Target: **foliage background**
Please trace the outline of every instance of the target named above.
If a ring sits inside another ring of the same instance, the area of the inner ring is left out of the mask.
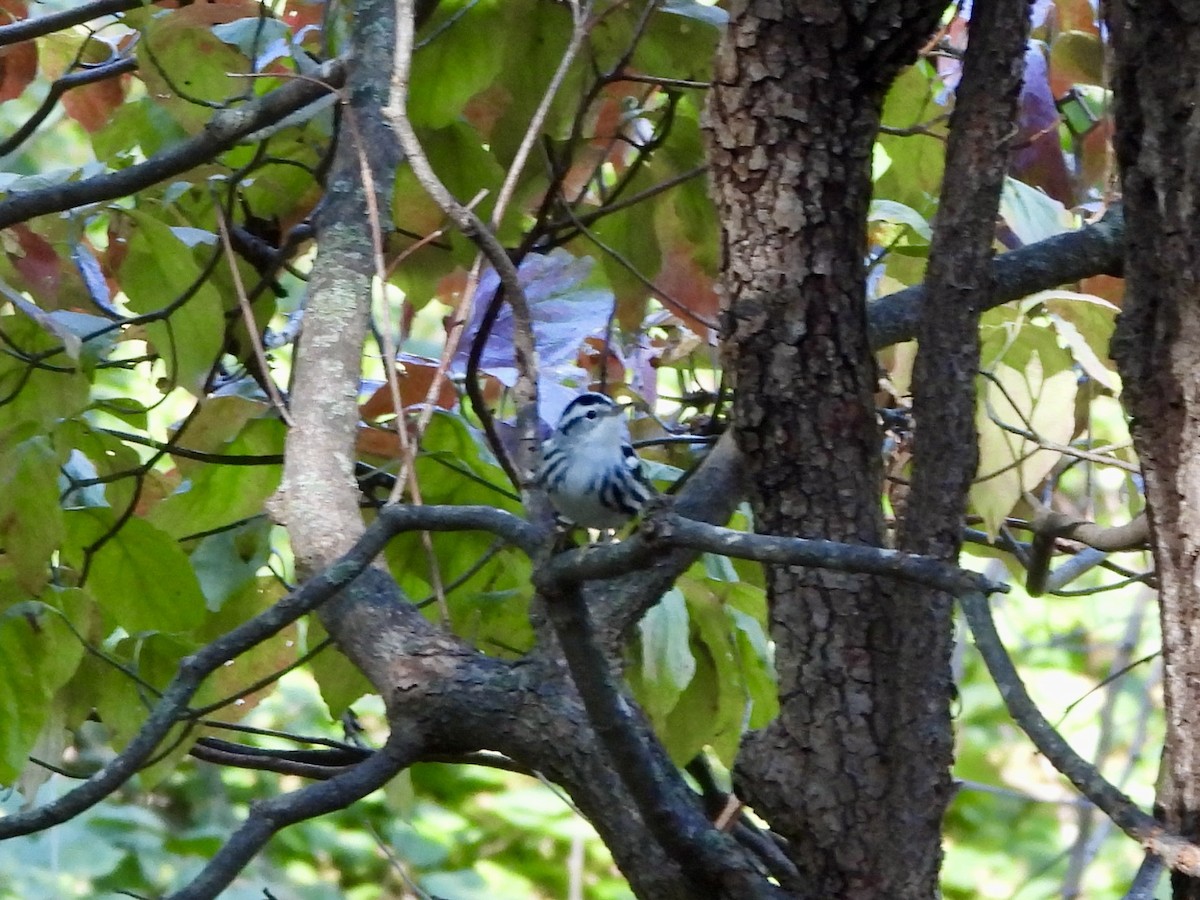
[[[222,216],[261,241],[290,233],[311,214],[334,121],[328,108],[124,200],[21,223],[3,231],[0,384],[0,730],[0,781],[43,798],[62,787],[28,756],[81,773],[133,734],[149,696],[187,652],[277,599],[294,579],[285,537],[262,513],[278,482],[285,427],[258,386],[235,280],[221,250]],[[608,8],[553,104],[542,143],[498,229],[501,240],[546,254],[522,266],[537,322],[546,420],[584,383],[600,380],[654,412],[634,423],[639,438],[704,432],[720,379],[715,345],[717,228],[701,173],[703,89],[721,17],[719,7],[670,1],[640,24],[634,9]],[[170,9],[163,3],[3,49],[0,134],[16,134],[63,75],[132,59],[138,68],[68,91],[28,140],[4,149],[0,187],[13,192],[123,170],[203,132],[215,109],[261,97],[344,40],[346,10],[302,0],[269,4],[235,1]],[[389,790],[340,813],[287,829],[240,879],[230,897],[628,897],[601,843],[554,789],[526,776],[475,767],[421,765]],[[1032,516],[1031,496],[1110,524],[1131,518],[1140,498],[1107,346],[1121,284],[1101,277],[1000,308],[984,316],[980,462],[971,564],[1019,581],[1024,573],[1008,549]],[[1093,815],[1017,732],[968,642],[960,641],[957,776],[963,782],[947,823],[946,897],[1121,896],[1139,853]],[[1119,571],[1094,569],[1049,597],[1012,593],[997,610],[1010,651],[1049,718],[1145,807],[1151,804],[1160,738],[1156,619],[1149,588]],[[115,799],[51,833],[0,844],[1,896],[27,898],[158,892],[187,879],[254,799],[296,786],[295,778],[189,761],[187,740]],[[531,114],[570,36],[566,15],[533,0],[439,4],[415,60],[411,114],[434,167],[457,196],[488,216]],[[704,748],[718,768],[731,760],[741,728],[760,726],[774,711],[760,574],[712,559],[698,565],[644,622],[631,655],[630,681],[678,762]],[[1036,2],[1017,154],[1001,207],[1002,247],[1023,247],[1096,217],[1111,201],[1103,43],[1095,7],[1086,0]],[[869,282],[875,297],[921,282],[940,183],[944,137],[964,36],[964,10],[948,10],[940,38],[892,89],[876,151]],[[408,374],[400,383],[404,406],[424,401],[475,248],[451,231],[420,244],[443,220],[404,167],[394,189],[389,260],[401,259],[378,299],[377,323],[397,339]],[[320,652],[269,689],[236,695],[319,646],[316,623],[286,632],[226,668],[197,702],[238,698],[207,717],[289,734],[343,739],[342,714],[352,707],[370,744],[382,741],[383,721],[361,678],[333,651]],[[412,599],[447,597],[427,608],[487,652],[510,656],[528,647],[528,564],[479,535],[396,539],[387,561]],[[461,397],[442,389],[416,464],[423,501],[518,507]],[[902,506],[911,345],[883,350],[880,406],[891,411],[886,502]],[[398,452],[379,350],[366,360],[359,453],[366,464],[394,474]],[[259,287],[253,319],[281,334],[300,301],[312,248],[300,237],[291,270],[278,273],[279,297]],[[502,403],[511,378],[510,323],[501,318],[479,361],[489,399]],[[665,482],[694,461],[695,452],[672,444],[643,451]],[[261,282],[251,251],[239,250],[238,279],[252,290]],[[286,386],[290,346],[270,349],[275,380]],[[1150,565],[1139,553],[1108,560],[1135,577]],[[543,200],[555,190],[575,201],[570,215]],[[20,0],[0,3],[16,19],[30,12]],[[212,454],[245,458],[251,465],[215,465]],[[469,364],[464,348],[450,362],[459,377]],[[212,723],[190,735],[225,733]],[[260,734],[262,746],[293,744]]]

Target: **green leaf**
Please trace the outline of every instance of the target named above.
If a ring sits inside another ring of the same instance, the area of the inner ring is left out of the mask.
[[[149,97],[126,101],[115,110],[101,130],[92,135],[92,146],[98,160],[110,165],[126,159],[138,152],[147,156],[155,154],[168,145],[183,140],[188,135],[162,104]]]
[[[1040,449],[1037,443],[1002,428],[991,419],[1019,428],[1027,428],[1046,441],[1062,444],[1069,442],[1074,432],[1077,377],[1072,369],[1066,368],[1049,375],[1044,374],[1039,355],[1035,352],[1023,372],[1004,364],[993,367],[992,373],[998,384],[980,378],[978,389],[979,401],[976,418],[979,440],[979,474],[970,491],[971,508],[983,518],[985,528],[993,538],[1004,518],[1010,514],[1025,492],[1038,486],[1061,456],[1055,451]]]
[[[914,209],[902,203],[884,199],[876,199],[871,202],[868,218],[868,222],[884,222],[906,227],[927,243],[932,239],[932,228],[929,222]]]
[[[431,37],[414,55],[410,84],[415,85],[410,95],[407,112],[414,125],[441,128],[457,120],[468,100],[489,86],[498,76],[505,53],[505,41],[497,37],[516,30],[516,19],[497,2],[468,3],[463,0],[439,4],[438,15],[427,30]],[[553,72],[552,68],[538,72]]]
[[[638,700],[652,718],[664,718],[674,707],[682,691],[688,686],[696,672],[697,665],[689,644],[690,626],[687,603],[681,591],[672,587],[638,624],[641,640],[641,690],[638,695]]]
[[[234,77],[250,71],[249,60],[234,48],[214,35],[202,12],[183,9],[151,16],[136,47],[140,76],[145,80],[148,93],[189,133],[195,134],[203,130],[214,114],[210,104],[222,104],[246,93],[247,79]]]
[[[223,306],[219,293],[206,281],[187,299],[180,302],[200,279],[202,271],[191,250],[167,225],[147,212],[135,210],[127,213],[138,225],[129,242],[128,253],[120,270],[121,283],[129,301],[129,308],[138,314],[163,313],[166,317],[146,324],[147,332],[156,350],[164,358],[171,380],[200,397],[206,379],[222,349],[225,333]]]
[[[944,167],[946,123],[943,117],[950,111],[937,100],[944,87],[934,68],[926,61],[920,61],[902,71],[893,83],[885,101],[882,124],[893,129],[913,130],[907,134],[880,134],[877,145],[890,161],[888,166],[876,165],[881,170],[875,185],[875,197],[899,202],[925,215],[932,215],[940,189]]]
[[[26,756],[35,743],[50,712],[50,703],[56,691],[68,681],[83,657],[83,647],[63,619],[63,615],[76,612],[87,600],[81,591],[48,592],[44,602],[19,604],[0,614],[0,658],[5,662],[0,667],[0,784],[12,784],[26,764]]]
[[[258,572],[267,562],[271,549],[270,540],[272,528],[270,521],[263,517],[234,528],[209,535],[202,539],[190,555],[191,564],[196,574],[210,610],[221,610],[228,599],[255,580]]]
[[[505,0],[501,18],[491,38],[495,45],[503,49],[502,70],[497,80],[504,92],[499,100],[506,113],[497,120],[490,136],[492,146],[502,165],[509,165],[522,139],[530,118],[544,95],[550,76],[556,69],[569,42],[571,30],[570,12],[564,7],[545,8],[534,0]],[[583,69],[577,64],[568,73],[551,106],[544,131],[554,138],[564,137],[582,89]]]
[[[1115,365],[1109,356],[1109,346],[1115,327],[1118,308],[1107,300],[1093,295],[1061,290],[1032,294],[1022,305],[1038,303],[1043,305],[1061,342],[1088,376],[1116,394],[1120,394],[1120,379],[1115,370]]]
[[[91,554],[85,586],[113,622],[131,633],[152,632],[186,632],[198,626],[205,617],[205,598],[187,557],[173,538],[143,519],[131,516]],[[116,521],[110,509],[89,508],[66,512],[70,547],[81,549],[91,546],[110,531]],[[83,563],[80,558],[72,560],[79,567]]]
[[[375,689],[358,668],[335,648],[328,648],[317,656],[308,664],[332,719],[336,720],[354,703],[366,694],[375,694]],[[313,615],[308,620],[308,642],[310,647],[315,646],[329,635]]]
[[[264,63],[280,58],[277,54],[265,60],[261,57],[268,49],[269,45],[282,43],[286,45],[292,31],[284,21],[266,16],[252,16],[214,25],[211,29],[211,33],[220,40],[239,49],[244,58],[257,60],[259,69],[263,67]]]
[[[250,685],[281,671],[294,662],[298,656],[297,626],[292,624],[243,653],[222,667],[209,678],[195,702],[202,704],[217,702],[242,694]],[[286,594],[286,588],[274,577],[262,576],[244,583],[229,596],[216,614],[209,617],[195,635],[196,642],[212,641],[268,609]],[[229,705],[214,711],[210,717],[224,721],[240,721],[268,694],[276,688],[273,684],[254,693],[239,697]]]
[[[73,364],[65,352],[52,352],[62,344],[25,316],[0,316],[0,329],[6,337],[11,352],[0,353],[0,444],[12,440],[10,432],[23,426],[34,426],[37,431],[49,431],[60,421],[76,416],[87,406],[89,397],[89,381],[81,369]],[[45,356],[39,367],[17,358],[18,353],[31,357]],[[50,366],[67,370],[59,372]]]
[[[643,622],[638,664],[629,667],[628,678],[635,697],[649,715],[671,758],[681,764],[709,745],[724,763],[730,766],[746,727],[762,727],[778,714],[778,700],[770,647],[763,628],[766,611],[764,590],[748,584],[704,577],[705,565],[700,560],[677,584]]]
[[[75,674],[59,693],[59,701],[63,704],[67,727],[75,728],[92,717],[98,717],[106,732],[106,736],[114,746],[125,746],[145,721],[146,711],[137,683],[125,672],[118,669],[108,662],[89,654],[82,660]],[[119,647],[109,651],[110,655],[124,664],[132,666],[133,660],[121,655]],[[123,644],[131,648],[135,642],[127,639]]]
[[[418,478],[421,485],[424,502],[432,504],[482,504],[518,512],[522,510],[520,502],[511,495],[511,484],[486,447],[481,436],[467,425],[462,417],[439,411],[432,416],[422,443],[422,453],[416,463]]]
[[[454,585],[446,601],[454,631],[483,650],[508,655],[523,652],[534,643],[528,616],[530,561],[511,549],[496,550],[494,537],[478,532],[431,535],[433,565],[437,564],[442,585]],[[476,434],[460,416],[439,412],[434,414],[423,440],[423,452],[415,464],[425,504],[490,505],[519,513],[521,504],[509,494],[508,480]],[[384,550],[389,567],[403,593],[417,601],[430,600],[425,613],[436,620],[441,614],[430,569],[431,557],[420,534],[412,533],[398,535]]]
[[[1070,229],[1074,223],[1072,216],[1061,203],[1042,192],[1008,176],[1004,182],[999,210],[1002,220],[1024,245],[1035,243]]]
[[[624,263],[619,262],[609,251],[599,255],[607,283],[616,295],[618,314],[622,323],[640,323],[644,315],[644,307],[649,291],[643,280],[659,271],[662,259],[655,222],[657,203],[647,202],[634,205],[601,219],[592,229],[598,239],[622,258]],[[630,192],[635,193],[650,186],[652,181],[648,172],[643,172],[630,186]],[[580,250],[592,245],[585,239],[581,239]],[[630,267],[642,276],[641,280],[631,271]]]
[[[278,488],[283,466],[276,463],[257,465],[224,465],[209,463],[192,472],[182,486],[153,509],[148,518],[156,527],[176,538],[213,530],[262,513],[264,501]],[[282,454],[286,428],[279,419],[261,418],[248,421],[237,437],[218,451],[228,455],[271,456]]]
[[[1108,83],[1105,73],[1106,49],[1098,34],[1080,31],[1067,31],[1056,36],[1051,46],[1050,63],[1056,80],[1069,82],[1103,86]]]
[[[134,493],[137,487],[135,477],[113,477],[128,476],[141,466],[140,458],[134,450],[115,437],[93,429],[85,420],[76,420],[63,423],[55,433],[56,446],[70,449],[71,455],[60,482],[60,488],[64,493],[63,504],[67,509],[88,506],[109,506],[118,510],[127,509],[134,501]],[[80,489],[71,489],[72,481],[65,476],[69,473],[75,479],[90,477],[106,477],[108,483],[89,485]],[[86,474],[89,467],[92,475]]]
[[[52,555],[59,547],[64,537],[63,514],[59,504],[58,469],[62,460],[47,437],[34,437],[10,447],[0,455],[0,546],[13,564],[18,584],[32,596],[38,594],[49,578],[49,563]]]

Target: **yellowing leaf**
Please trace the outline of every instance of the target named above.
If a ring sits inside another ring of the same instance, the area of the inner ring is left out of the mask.
[[[977,479],[970,491],[971,507],[983,518],[986,531],[994,537],[1000,525],[1020,500],[1024,492],[1032,490],[1045,478],[1060,456],[1056,452],[1039,448],[1039,444],[998,424],[1029,432],[1046,442],[1065,444],[1073,437],[1077,375],[1068,368],[1044,377],[1040,356],[1035,352],[1023,372],[1004,364],[997,365],[991,372],[995,381],[980,379],[976,422],[979,435],[979,463]]]

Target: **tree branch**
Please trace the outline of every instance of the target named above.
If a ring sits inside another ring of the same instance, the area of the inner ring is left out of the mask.
[[[107,15],[113,15],[143,6],[147,0],[92,0],[92,2],[77,5],[72,8],[40,16],[23,19],[4,26],[0,26],[0,48],[73,27]],[[149,0],[154,4],[162,0]]]
[[[476,243],[498,274],[504,294],[513,311],[515,364],[518,374],[515,390],[518,412],[518,432],[525,458],[518,461],[523,470],[530,468],[537,448],[537,360],[529,305],[515,265],[491,229],[472,211],[455,198],[433,170],[407,115],[407,95],[414,35],[414,1],[397,2],[395,53],[389,102],[382,112],[391,125],[407,156],[417,181],[464,235]],[[525,480],[521,471],[515,481],[519,488]]]
[[[395,533],[414,530],[493,530],[528,552],[534,548],[534,527],[511,514],[490,507],[422,507],[394,506],[381,511],[378,519],[367,528],[352,550],[270,608],[201,648],[180,662],[178,670],[141,728],[123,751],[81,785],[41,807],[0,818],[0,840],[39,831],[67,821],[111,794],[137,772],[176,723],[184,719],[184,709],[205,677],[231,659],[266,640],[349,585],[360,575]]]
[[[686,874],[696,896],[746,898],[779,898],[783,896],[751,864],[735,840],[709,823],[695,794],[690,791],[633,704],[624,697],[595,638],[577,582],[566,580],[544,588],[549,613],[574,680],[594,729],[653,835]]]
[[[343,808],[380,788],[414,760],[421,746],[418,736],[394,727],[386,745],[360,763],[326,781],[307,786],[297,791],[253,804],[248,818],[209,860],[196,878],[187,887],[170,895],[168,900],[209,900],[218,896],[276,832],[291,824]]]
[[[1012,717],[1050,763],[1120,828],[1149,851],[1160,857],[1171,869],[1195,877],[1200,876],[1200,847],[1166,829],[1154,818],[1140,809],[1129,797],[1105,779],[1093,765],[1076,753],[1035,705],[1008,655],[996,630],[987,599],[982,593],[969,592],[958,597],[969,624],[977,647]]]
[[[996,257],[991,264],[991,286],[984,310],[1063,284],[1102,274],[1119,276],[1123,273],[1124,250],[1124,217],[1121,205],[1113,205],[1100,221],[1077,230],[1066,232]],[[922,284],[883,297],[868,305],[869,344],[876,350],[915,337],[921,306],[927,294],[926,286]]]
[[[46,96],[35,112],[8,138],[0,143],[0,157],[6,156],[16,150],[37,128],[46,119],[57,104],[62,95],[73,88],[93,83],[134,71],[138,68],[137,60],[132,57],[116,59],[94,67],[66,74],[52,82]]]
[[[1029,525],[1036,534],[1077,541],[1090,547],[1107,552],[1116,552],[1143,549],[1149,540],[1149,529],[1145,512],[1141,513],[1125,524],[1116,526],[1103,526],[1089,520],[1053,510],[1039,504]]]
[[[610,577],[641,567],[661,553],[664,547],[684,548],[779,565],[799,565],[850,573],[858,573],[887,576],[935,588],[956,596],[977,590],[987,594],[1007,591],[1009,587],[940,560],[894,550],[831,541],[747,533],[684,518],[666,509],[648,511],[641,528],[632,538],[617,544],[593,544],[562,552],[534,571],[534,585],[553,592],[557,585]]]
[[[256,100],[235,108],[217,111],[202,133],[133,166],[87,179],[29,191],[10,191],[4,201],[0,202],[0,229],[39,215],[74,209],[83,205],[111,200],[132,194],[212,160],[217,155],[235,146],[245,137],[277,121],[341,87],[346,74],[346,61],[339,59],[324,63],[310,76],[297,78]]]

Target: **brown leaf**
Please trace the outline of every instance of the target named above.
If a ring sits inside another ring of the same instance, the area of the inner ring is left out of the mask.
[[[16,237],[20,252],[8,251],[9,260],[24,279],[24,287],[40,302],[53,302],[57,296],[62,277],[61,262],[53,247],[45,238],[31,230],[27,225],[19,224],[12,227],[12,232]]]
[[[0,102],[10,100],[20,96],[35,77],[37,73],[38,59],[36,44],[31,41],[27,41],[0,49]],[[14,21],[27,18],[27,10],[23,0],[0,0],[0,21]]]
[[[123,76],[81,86],[66,92],[61,101],[67,115],[78,122],[89,132],[96,132],[107,123],[113,111],[120,107],[124,101],[126,78]]]

